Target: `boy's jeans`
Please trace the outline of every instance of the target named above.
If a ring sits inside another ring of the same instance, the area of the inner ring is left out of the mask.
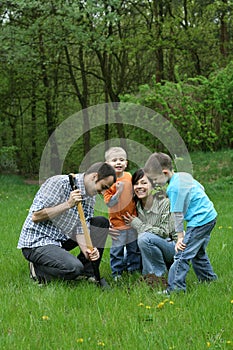
[[[143,268],[142,273],[143,275],[148,274],[154,274],[159,277],[164,275],[167,271],[169,266],[172,264],[175,253],[175,241],[168,241],[167,239],[163,238],[158,235],[149,232],[145,232],[138,238],[138,242],[139,248],[141,252],[142,258],[142,264]]]
[[[206,248],[210,239],[210,234],[216,223],[216,219],[204,225],[199,227],[188,227],[183,241],[186,245],[185,251],[178,251],[174,258],[174,262],[169,271],[168,280],[168,290],[171,291],[175,290],[180,291],[178,290],[186,291],[186,276],[190,268],[189,263],[191,261],[194,270],[196,274],[199,281],[209,281],[216,280],[217,276],[214,272],[209,260],[208,256],[206,252]]]
[[[112,240],[112,246],[110,250],[110,260],[112,272],[112,277],[122,274],[125,269],[129,272],[140,271],[141,269],[141,257],[137,242],[137,232],[133,229],[126,230],[119,230],[120,235],[117,236],[117,240]],[[126,250],[126,256],[125,253],[125,248]]]

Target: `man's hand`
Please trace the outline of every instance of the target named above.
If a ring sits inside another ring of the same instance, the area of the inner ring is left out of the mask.
[[[78,189],[73,191],[70,194],[70,196],[68,200],[68,204],[70,208],[74,207],[77,203],[82,201],[82,198],[81,191]]]
[[[87,248],[86,252],[88,256],[88,259],[91,261],[95,261],[99,259],[100,256],[99,251],[97,248],[93,248],[92,250],[88,249]]]

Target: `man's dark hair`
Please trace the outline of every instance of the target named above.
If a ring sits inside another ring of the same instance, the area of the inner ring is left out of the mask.
[[[96,181],[99,181],[107,177],[112,176],[113,176],[114,182],[116,182],[116,174],[114,168],[110,165],[104,162],[97,162],[90,166],[86,172],[85,172],[86,174],[97,173],[98,177],[98,180]]]

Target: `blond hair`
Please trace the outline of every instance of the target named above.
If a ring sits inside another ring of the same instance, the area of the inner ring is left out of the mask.
[[[127,155],[125,150],[123,148],[119,147],[110,147],[105,153],[105,160],[108,161],[112,158],[115,157],[121,157],[125,159],[127,159]]]

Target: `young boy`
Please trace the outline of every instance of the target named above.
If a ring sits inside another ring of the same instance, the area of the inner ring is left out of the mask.
[[[183,172],[174,173],[171,159],[167,154],[161,153],[154,153],[149,158],[146,163],[144,168],[145,172],[153,181],[154,185],[163,185],[168,182],[167,192],[170,202],[170,211],[174,213],[175,223],[175,227],[178,237],[175,248],[176,254],[174,258],[174,262],[169,271],[168,280],[168,289],[164,291],[166,295],[173,291],[186,291],[186,276],[189,270],[189,261],[191,261],[194,270],[200,282],[217,280],[217,276],[214,272],[206,252],[206,248],[210,238],[210,234],[215,225],[217,214],[212,203],[206,194],[202,185],[194,179],[190,174]],[[184,232],[184,221],[187,222],[186,232]]]
[[[106,151],[105,156],[106,163],[110,164],[115,169],[117,180],[104,194],[104,200],[109,209],[109,216],[111,227],[120,231],[117,240],[112,239],[112,246],[110,250],[110,260],[112,275],[115,281],[119,280],[125,268],[128,272],[140,271],[141,267],[141,260],[140,253],[137,242],[137,232],[128,225],[126,225],[123,216],[127,213],[136,216],[136,206],[133,200],[133,195],[131,179],[131,175],[129,172],[125,172],[127,165],[127,156],[125,150],[120,147],[112,147]],[[124,251],[126,248],[126,257],[124,257]]]

